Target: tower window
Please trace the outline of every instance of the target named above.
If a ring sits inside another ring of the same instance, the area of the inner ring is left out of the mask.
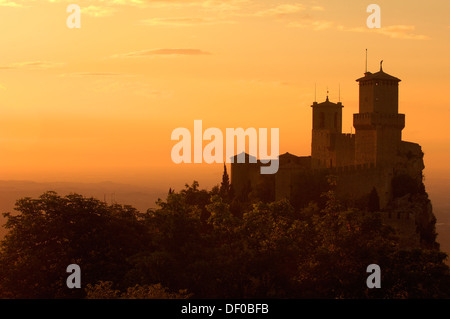
[[[338,117],[337,112],[335,112],[334,117],[334,128],[337,129],[338,125]]]
[[[325,115],[322,111],[319,115],[319,128],[324,128],[325,126]]]

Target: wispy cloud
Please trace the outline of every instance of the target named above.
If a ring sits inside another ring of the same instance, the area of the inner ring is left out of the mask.
[[[131,94],[147,98],[170,98],[174,95],[173,91],[165,90],[158,89],[146,82],[140,81],[117,80],[110,78],[106,78],[101,80],[96,81],[93,87],[94,91],[111,94],[111,92],[123,94]]]
[[[232,11],[241,9],[241,5],[249,1],[247,0],[205,0],[199,2],[200,4],[203,8],[216,10],[223,11]]]
[[[334,27],[334,22],[327,20],[305,20],[307,21],[296,22],[292,22],[287,25],[291,27],[296,27],[304,29],[309,29],[317,31],[329,29]]]
[[[151,0],[153,1],[145,0],[98,0],[99,2],[111,5],[134,6],[144,7],[163,8],[173,8],[198,7],[209,10],[227,11],[236,10],[240,9],[242,4],[247,2],[250,0]],[[58,1],[65,1],[63,0],[55,0]]]
[[[386,26],[379,28],[370,29],[366,27],[361,27],[351,28],[341,25],[329,20],[316,20],[308,18],[303,20],[288,23],[288,27],[296,27],[315,31],[328,30],[332,29],[333,30],[349,32],[372,33],[383,35],[391,38],[398,39],[421,40],[426,40],[431,38],[426,35],[416,33],[416,27],[412,25],[396,25]]]
[[[318,5],[306,6],[302,4],[284,4],[273,8],[257,12],[253,14],[254,16],[269,17],[285,17],[297,13],[302,13],[302,16],[296,16],[295,21],[290,20],[286,25],[289,27],[294,27],[316,31],[329,30],[366,33],[376,33],[396,39],[423,40],[431,39],[429,36],[417,33],[415,25],[397,25],[385,26],[375,29],[370,29],[366,27],[347,27],[337,22],[326,19],[321,19],[313,16],[312,12],[315,11],[318,13],[321,11],[326,11],[324,7]]]
[[[64,63],[57,62],[39,61],[33,61],[29,62],[22,62],[14,63],[4,66],[0,66],[0,69],[47,69],[60,67],[64,65]]]
[[[138,6],[146,4],[149,1],[141,0],[101,0],[99,1],[112,4],[123,5],[131,5]]]
[[[117,10],[117,9],[110,7],[101,6],[89,5],[91,6],[83,7],[81,9],[82,13],[92,17],[99,17],[112,16]]]
[[[324,7],[320,6],[312,6],[309,8],[313,11],[323,11],[325,10]]]
[[[145,0],[91,0],[90,3],[96,2],[108,5],[131,6],[142,6],[148,4],[149,1]],[[74,3],[74,1],[72,0],[47,0],[48,2],[53,3]],[[27,1],[31,2],[36,0],[21,0],[23,1]],[[165,0],[161,0],[159,1],[163,1]],[[80,3],[80,7],[82,6]],[[166,0],[169,1],[171,0]]]
[[[210,55],[211,53],[202,50],[196,49],[148,49],[150,50],[145,50],[130,52],[122,54],[118,54],[111,57],[138,57],[159,56],[168,56],[185,55],[189,56],[204,55]]]
[[[269,80],[265,79],[253,78],[249,79],[248,78],[244,79],[240,79],[235,82],[242,85],[253,85],[264,86],[279,87],[281,86],[288,87],[293,85],[293,83],[285,81],[279,80]]]
[[[400,39],[423,40],[427,40],[431,37],[424,35],[415,33],[415,26],[411,25],[391,25],[393,26],[388,26],[377,29],[359,28],[354,28],[348,29],[345,31],[360,32],[370,32],[377,33],[396,39]]]
[[[19,3],[13,1],[5,0],[0,0],[0,6],[11,7],[22,7],[23,5]]]
[[[430,37],[425,35],[415,33],[415,26],[409,25],[392,25],[394,26],[383,27],[385,28],[378,29],[378,32],[384,35],[390,36],[392,38],[410,39],[421,40],[425,40],[430,39]]]
[[[62,77],[105,77],[117,76],[121,76],[125,75],[120,73],[106,72],[81,72],[77,73],[69,73],[61,74]]]
[[[153,18],[149,19],[141,20],[140,24],[150,26],[178,26],[182,27],[186,26],[203,25],[224,24],[225,23],[235,23],[235,21],[210,18],[190,17],[179,17],[175,18]]]
[[[302,4],[283,4],[272,8],[259,11],[255,13],[254,12],[254,16],[265,17],[280,17],[291,14],[300,12],[306,10],[306,7]]]

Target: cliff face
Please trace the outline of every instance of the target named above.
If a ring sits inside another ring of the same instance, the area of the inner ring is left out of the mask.
[[[420,145],[415,143],[402,141],[399,146],[396,161],[394,168],[394,175],[391,185],[391,202],[386,209],[394,214],[405,214],[411,216],[414,223],[414,229],[406,229],[410,223],[406,223],[397,225],[398,233],[404,235],[404,242],[406,246],[419,246],[423,248],[432,249],[439,249],[439,245],[436,241],[437,234],[435,226],[436,222],[436,218],[433,212],[432,205],[425,190],[425,186],[423,182],[424,154]]]
[[[418,184],[422,183],[424,164],[424,154],[420,145],[416,143],[402,141],[399,145],[396,160],[396,164],[394,168],[397,175],[401,174],[405,174],[411,176]]]
[[[426,192],[414,194],[407,194],[401,197],[394,199],[387,208],[385,213],[385,222],[395,228],[400,238],[400,244],[405,248],[410,248],[419,247],[429,249],[439,249],[439,245],[436,241],[437,234],[435,226],[436,220],[432,209],[432,205]]]
[[[434,249],[439,249],[439,245],[436,241],[437,234],[436,231],[436,218],[433,212],[431,202],[428,198],[427,194],[420,196],[414,203],[417,203],[418,213],[416,216],[416,223],[420,237],[420,242],[425,248]],[[413,197],[413,203],[415,198]]]

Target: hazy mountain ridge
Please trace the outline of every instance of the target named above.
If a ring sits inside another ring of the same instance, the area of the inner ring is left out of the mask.
[[[143,213],[149,208],[155,207],[158,198],[165,198],[167,191],[162,189],[110,182],[108,181],[96,183],[57,182],[45,182],[21,181],[0,181],[0,213],[9,212],[13,213],[16,200],[25,197],[30,197],[35,198],[47,191],[54,191],[61,195],[67,195],[73,193],[77,193],[89,197],[93,197],[106,202],[110,204],[114,202],[123,205],[131,205]],[[0,236],[2,237],[6,231],[3,227],[5,221],[2,215],[0,217],[0,223],[2,226],[0,229]]]

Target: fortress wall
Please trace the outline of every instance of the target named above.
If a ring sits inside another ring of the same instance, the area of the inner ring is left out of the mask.
[[[370,194],[374,187],[377,191],[380,201],[380,207],[385,207],[388,203],[391,197],[391,182],[393,175],[393,169],[389,168],[377,167],[373,164],[361,164],[340,167],[308,169],[300,167],[280,167],[275,179],[275,187],[276,201],[284,198],[288,198],[295,201],[299,197],[303,197],[308,193],[311,195],[318,191],[324,192],[327,184],[327,176],[336,176],[336,192],[339,197],[356,201]]]
[[[286,198],[292,200],[294,196],[297,196],[299,191],[303,193],[306,191],[303,189],[298,189],[305,187],[304,184],[308,184],[310,182],[317,181],[319,180],[318,176],[320,175],[314,173],[310,168],[301,167],[299,166],[295,167],[291,166],[292,167],[282,167],[278,172],[275,177],[275,199],[280,200]]]
[[[377,149],[376,130],[357,130],[357,132],[355,135],[355,164],[372,163],[376,163],[376,147]]]
[[[336,153],[336,162],[335,166],[345,166],[354,164],[355,158],[355,134],[341,134],[336,137],[335,145]]]
[[[262,183],[268,187],[274,187],[275,199],[288,198],[295,201],[297,196],[306,196],[306,192],[313,193],[323,184],[324,176],[335,175],[337,179],[337,185],[336,190],[339,197],[356,201],[369,194],[375,188],[380,199],[380,207],[384,209],[392,197],[392,179],[395,175],[405,173],[422,181],[423,155],[420,145],[413,143],[401,142],[398,152],[395,167],[388,165],[384,166],[380,164],[368,163],[327,168],[325,167],[319,168],[312,166],[312,157],[298,157],[288,153],[280,156],[280,165],[279,170],[268,185],[266,176],[260,174],[261,163],[253,164],[249,163],[239,164],[232,164],[231,177],[233,186],[237,194],[242,193],[250,185],[253,191]],[[342,145],[342,150],[350,148],[354,145],[355,136],[351,134],[341,134],[337,139],[338,145]],[[347,159],[352,159],[350,154]]]
[[[326,173],[328,169],[313,170],[310,168],[300,167],[282,168],[275,177],[275,186],[276,200],[280,200],[286,198],[290,200],[291,204],[295,207],[304,207],[311,201],[319,200],[321,196],[328,188],[327,177]]]
[[[312,143],[311,156],[313,159],[313,167],[329,167],[331,163],[336,163],[335,146],[335,136],[338,134],[332,134],[328,131],[324,130],[314,130],[312,133]]]
[[[300,179],[305,179],[306,175],[312,175],[311,165],[312,167],[312,159],[310,156],[306,157],[302,157],[292,156],[290,153],[288,156],[284,155],[280,156],[280,166],[278,171],[275,176],[275,199],[278,200],[285,199],[283,198],[292,199],[293,194],[296,190],[295,188],[296,182]]]
[[[252,190],[256,190],[262,184],[266,187],[270,187],[274,189],[276,195],[276,199],[290,198],[291,194],[292,182],[299,173],[309,171],[311,167],[311,156],[306,156],[300,157],[287,153],[279,156],[279,169],[277,173],[273,175],[269,174],[265,175],[261,174],[260,166],[267,166],[267,164],[257,163],[231,163],[231,182],[233,186],[235,194],[242,194],[250,186]]]
[[[392,178],[398,173],[397,169],[390,166],[377,166],[373,163],[351,165],[339,167],[306,169],[308,168],[297,166],[281,166],[276,176],[275,183],[275,189],[276,199],[289,198],[304,190],[298,188],[299,184],[301,188],[308,187],[308,183],[305,183],[305,179],[314,184],[317,181],[323,180],[323,176],[332,175],[336,176],[336,191],[339,197],[356,201],[369,194],[375,188],[380,199],[380,208],[386,207],[392,197]],[[403,171],[412,176],[421,176],[422,172],[421,167],[419,163],[415,164],[410,167],[411,162],[407,161],[404,165]],[[406,147],[417,151],[418,145]],[[311,184],[311,188],[317,186]]]
[[[261,179],[260,169],[261,163],[231,163],[231,181],[235,194],[242,194],[249,185],[253,188],[258,184]]]
[[[313,131],[312,149],[313,167],[317,168],[334,167],[354,164],[355,154],[355,134],[341,134],[331,133],[327,131]]]
[[[363,164],[357,165],[343,167],[339,167],[330,171],[330,174],[337,177],[336,193],[341,197],[352,200],[357,200],[364,196],[368,195],[375,188],[380,199],[380,207],[382,208],[387,205],[391,197],[391,182],[393,175],[393,168],[377,167],[373,164]]]
[[[376,160],[377,164],[387,164],[395,162],[401,141],[401,130],[395,127],[383,126],[377,130],[377,142]]]
[[[294,175],[296,175],[300,170],[300,168],[290,166],[292,167],[280,167],[280,168],[276,175],[275,184],[275,199],[280,200],[285,198],[290,199],[291,197],[293,181],[292,180]]]

